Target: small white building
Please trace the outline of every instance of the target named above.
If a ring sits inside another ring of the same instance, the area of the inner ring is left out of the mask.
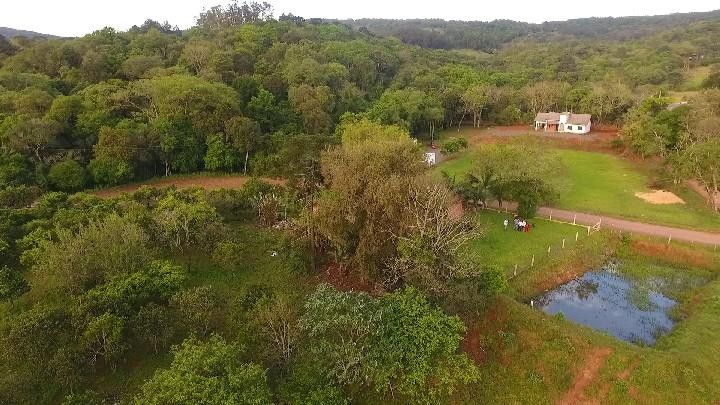
[[[586,134],[590,132],[591,128],[591,114],[576,114],[568,112],[559,113],[553,112],[546,113],[538,113],[535,119],[535,131],[543,130],[545,132],[559,132],[579,134]]]

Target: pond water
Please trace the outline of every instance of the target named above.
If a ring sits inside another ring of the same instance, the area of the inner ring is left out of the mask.
[[[657,338],[669,332],[675,324],[667,313],[677,302],[660,293],[638,286],[632,281],[621,276],[618,272],[616,264],[610,264],[597,271],[587,272],[583,276],[546,293],[535,300],[535,306],[549,314],[562,313],[565,318],[594,329],[607,332],[625,341],[650,345],[654,344]]]

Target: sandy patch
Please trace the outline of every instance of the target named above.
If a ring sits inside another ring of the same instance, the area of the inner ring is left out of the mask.
[[[667,204],[685,204],[684,200],[683,200],[672,192],[661,190],[657,190],[655,191],[646,193],[636,192],[635,196],[649,203],[654,204],[662,205]]]

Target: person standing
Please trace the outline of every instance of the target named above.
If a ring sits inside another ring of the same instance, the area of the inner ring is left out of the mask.
[[[509,223],[509,221],[506,217],[506,220],[505,218],[503,224],[504,226],[504,230],[507,231]]]

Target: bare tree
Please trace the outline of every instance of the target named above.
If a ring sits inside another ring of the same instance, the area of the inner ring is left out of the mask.
[[[475,223],[463,215],[462,205],[446,187],[430,182],[422,181],[413,185],[409,194],[407,206],[407,222],[406,234],[395,236],[398,246],[399,256],[388,266],[383,283],[387,288],[400,282],[410,280],[434,292],[446,291],[448,281],[473,275],[477,270],[463,264],[458,258],[459,251],[468,240],[477,237],[479,231]]]

